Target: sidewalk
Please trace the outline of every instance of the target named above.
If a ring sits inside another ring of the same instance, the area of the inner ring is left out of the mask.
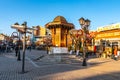
[[[0,55],[0,80],[120,80],[120,61],[116,61],[109,59],[100,58],[96,58],[88,59],[87,64],[89,65],[85,66],[81,66],[82,62],[78,62],[81,60],[72,55],[72,56],[67,57],[66,55],[62,55],[61,57],[63,60],[67,60],[64,62],[51,61],[54,60],[55,56],[48,56],[45,51],[40,51],[32,50],[31,52],[27,51],[26,52],[25,69],[26,73],[22,74],[21,75],[22,67],[22,61],[17,61],[17,60],[14,53],[7,53],[3,55]],[[37,58],[41,56],[44,55],[44,57],[35,61],[36,60],[33,60]],[[71,58],[71,61],[69,61],[69,58]],[[72,61],[73,58],[73,63]],[[22,55],[21,56],[22,58]],[[58,56],[57,57],[58,59]]]

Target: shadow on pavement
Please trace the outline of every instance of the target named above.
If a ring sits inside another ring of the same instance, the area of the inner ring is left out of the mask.
[[[81,73],[81,71],[79,71],[80,70],[86,70],[90,68],[95,66],[99,66],[101,64],[108,63],[112,61],[110,60],[104,60],[96,61],[100,59],[93,57],[89,57],[87,62],[88,66],[82,66],[82,59],[80,59],[76,57],[73,56],[75,55],[46,55],[45,53],[40,51],[40,53],[38,50],[37,52],[29,53],[26,54],[27,57],[32,57],[30,58],[35,59],[39,58],[40,55],[44,55],[45,56],[41,58],[36,61],[33,62],[37,64],[38,65],[40,66],[38,67],[34,67],[30,62],[26,60],[25,66],[25,70],[29,72],[25,73],[26,74],[20,74],[17,72],[21,71],[21,62],[17,62],[17,60],[13,60],[16,58],[10,58],[5,56],[5,58],[1,57],[0,58],[2,60],[1,64],[3,64],[4,65],[0,65],[1,66],[0,69],[1,67],[0,74],[0,79],[3,80],[115,80],[113,79],[119,80],[115,78],[119,76],[115,76],[119,74],[120,74],[119,72],[117,72],[106,74],[95,75],[87,77],[87,76],[81,79],[79,75],[78,75],[77,79],[76,77],[71,79],[65,78],[63,77],[62,79],[62,75],[64,75],[64,73],[68,75],[77,75],[73,72],[78,70],[79,72],[80,73],[76,73],[78,74],[83,74],[84,76],[84,73],[89,73],[87,72]],[[58,59],[57,63],[56,60],[54,64],[54,58],[57,56],[57,58],[60,58],[60,63]],[[56,73],[60,79],[54,79],[55,76],[56,78]],[[45,62],[50,64],[48,65],[40,64],[42,63],[46,63]],[[48,60],[44,62],[45,59],[47,59]],[[53,79],[48,79],[51,78],[52,78],[53,76]],[[106,76],[110,76],[110,79],[109,77]],[[114,79],[111,78],[112,76]],[[52,60],[53,60],[53,61],[49,61]],[[104,79],[101,78],[103,77]],[[70,77],[72,76],[68,76]]]

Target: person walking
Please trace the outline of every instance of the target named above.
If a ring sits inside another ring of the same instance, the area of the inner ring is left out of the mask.
[[[19,48],[17,44],[15,47],[15,55],[18,56]]]
[[[117,60],[117,52],[118,50],[116,45],[114,48],[114,59]]]

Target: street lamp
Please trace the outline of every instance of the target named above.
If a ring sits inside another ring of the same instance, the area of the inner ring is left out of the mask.
[[[20,52],[20,32],[18,35],[18,32],[13,32],[11,36],[13,39],[16,38],[18,39],[17,44],[18,48],[18,52],[16,54],[18,62],[19,61],[21,61]],[[16,35],[15,36],[15,34],[16,34]]]
[[[89,28],[90,22],[90,20],[86,19],[86,21],[83,17],[79,19],[79,22],[83,31],[83,61],[82,66],[87,66],[86,59],[86,36],[89,31],[88,26]]]
[[[18,49],[17,60],[20,61],[21,61],[20,52],[20,32],[18,28],[16,28],[14,29],[18,29],[17,30],[19,34],[17,35],[19,40],[18,41],[18,45],[17,43]],[[13,25],[17,26],[19,26],[19,23],[16,23]],[[13,29],[14,27],[12,25],[12,27]],[[12,34],[13,36],[14,31]]]
[[[21,25],[20,25],[17,23],[16,23],[13,25],[11,27],[16,29],[23,34],[24,34],[23,47],[23,53],[22,66],[22,73],[25,73],[24,67],[25,65],[25,57],[26,43],[26,33],[30,33],[31,35],[32,32],[26,30],[36,30],[32,28],[28,28],[27,26],[27,22],[25,22]]]

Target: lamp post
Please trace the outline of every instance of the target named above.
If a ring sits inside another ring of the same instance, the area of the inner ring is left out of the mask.
[[[17,43],[18,49],[17,60],[20,61],[21,61],[21,59],[20,55],[21,57],[20,52],[20,32],[18,28],[16,28],[18,32],[17,34],[18,40],[18,45]],[[18,25],[20,24],[16,23],[13,25],[20,26]],[[14,31],[12,34],[13,36]],[[12,28],[13,28],[13,27],[12,26]],[[19,33],[19,34],[18,35],[18,33]]]
[[[22,72],[24,73],[25,72],[24,68],[25,62],[25,56],[26,44],[26,33],[27,23],[25,21],[22,25],[24,30],[24,34],[23,45],[23,54],[22,67]]]
[[[82,66],[87,66],[86,59],[86,36],[89,31],[90,20],[86,19],[86,21],[83,17],[79,19],[79,22],[83,31],[83,61]]]
[[[26,43],[26,33],[30,33],[31,35],[32,32],[26,30],[35,30],[37,29],[29,28],[27,26],[27,22],[25,22],[21,25],[17,24],[12,25],[11,27],[16,29],[24,35],[23,44],[23,53],[22,66],[22,73],[25,73],[24,66],[25,68],[25,57]]]

